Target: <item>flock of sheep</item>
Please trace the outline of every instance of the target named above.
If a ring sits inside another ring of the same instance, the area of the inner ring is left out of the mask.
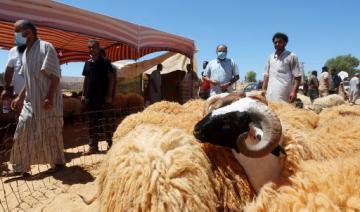
[[[204,100],[193,100],[182,105],[165,101],[149,106],[142,112],[130,115],[118,126],[113,138],[114,144],[104,160],[97,180],[98,192],[91,200],[83,199],[88,204],[98,200],[99,211],[270,211],[296,211],[300,210],[323,211],[360,211],[360,107],[343,104],[322,109],[320,113],[296,108],[292,105],[279,103],[264,103],[277,116],[281,123],[281,135],[277,142],[285,151],[285,154],[278,154],[276,161],[277,172],[270,169],[262,172],[261,164],[267,164],[265,157],[248,158],[249,163],[243,165],[236,152],[224,147],[200,142],[194,135],[194,127],[204,118],[203,111],[208,105]],[[276,172],[276,177],[265,176],[270,172]],[[255,183],[258,177],[269,181],[259,181],[261,185]]]
[[[300,210],[323,211],[360,211],[360,105],[348,106],[341,96],[335,95],[317,99],[312,104],[305,96],[299,96],[305,107],[300,109],[288,104],[266,102],[260,94],[255,94],[251,98],[268,108],[275,114],[281,123],[280,136],[275,143],[286,151],[276,157],[269,152],[264,155],[253,157],[247,157],[229,148],[198,141],[194,134],[195,126],[203,120],[210,113],[216,113],[246,97],[242,96],[228,102],[220,98],[221,103],[210,110],[211,101],[193,100],[182,105],[164,101],[149,106],[144,111],[127,116],[118,127],[113,138],[114,143],[103,162],[97,180],[97,194],[90,201],[83,197],[87,204],[98,201],[99,211],[263,211],[296,211]],[[115,97],[114,108],[143,107],[143,98],[135,94],[124,95],[120,94]],[[78,114],[83,111],[82,105],[77,97],[64,97],[64,117]],[[258,135],[256,127],[250,127],[248,141],[252,130],[255,141]]]

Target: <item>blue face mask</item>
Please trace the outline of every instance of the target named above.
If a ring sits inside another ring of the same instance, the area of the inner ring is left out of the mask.
[[[17,46],[27,45],[26,44],[27,38],[22,36],[22,33],[18,32],[16,32],[15,35],[15,42]]]
[[[226,58],[227,54],[227,52],[217,52],[217,55],[218,59],[223,60]]]

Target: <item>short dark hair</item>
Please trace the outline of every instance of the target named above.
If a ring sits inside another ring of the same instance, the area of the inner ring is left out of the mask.
[[[19,28],[25,29],[23,30],[30,29],[32,31],[35,36],[37,36],[37,29],[35,25],[29,20],[20,20],[16,21],[15,25],[21,27]]]
[[[92,39],[88,41],[88,44],[94,44],[98,46],[99,48],[100,46],[99,41],[94,39]]]
[[[317,77],[317,71],[315,69],[313,72],[312,70],[312,75],[316,75]]]
[[[328,71],[328,67],[327,66],[323,66],[322,68],[322,72]]]
[[[163,66],[160,62],[157,66],[157,69],[162,68],[163,68]]]
[[[284,33],[278,32],[276,33],[275,33],[272,39],[272,42],[274,42],[275,38],[282,39],[284,41],[286,42],[284,43],[288,43],[288,36]]]

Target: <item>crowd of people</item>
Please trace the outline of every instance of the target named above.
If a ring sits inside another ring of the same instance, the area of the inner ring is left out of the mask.
[[[61,76],[60,66],[56,51],[52,44],[38,38],[36,26],[29,20],[19,20],[14,25],[16,46],[9,51],[9,58],[5,73],[5,89],[1,94],[1,98],[8,101],[12,110],[21,110],[14,136],[14,143],[12,148],[9,162],[11,171],[5,174],[9,176],[23,175],[28,176],[32,164],[50,164],[49,173],[53,173],[65,167],[65,161],[63,147],[63,103],[59,83]],[[115,74],[110,62],[106,57],[105,51],[101,47],[97,40],[89,40],[88,45],[90,59],[85,62],[82,74],[84,76],[83,95],[81,99],[89,113],[89,154],[98,152],[99,133],[103,131],[99,122],[100,117],[97,112],[111,110],[115,91]],[[268,100],[273,101],[294,102],[297,96],[302,74],[299,67],[297,55],[285,48],[288,42],[288,36],[283,33],[276,33],[272,39],[276,51],[267,58],[262,86]],[[185,86],[191,87],[190,97],[200,96],[205,99],[211,96],[225,92],[233,92],[233,86],[239,79],[239,72],[236,61],[228,57],[228,46],[221,44],[216,47],[216,58],[210,61],[204,61],[201,81],[193,70],[193,64],[187,64],[187,72],[183,80]],[[323,67],[319,81],[315,70],[313,71],[308,81],[308,88],[307,93],[312,101],[318,97],[339,93],[342,83],[335,69],[331,69],[331,73],[329,76],[327,67]],[[149,76],[149,99],[151,104],[162,100],[162,87],[161,72],[163,68],[162,64],[158,64],[156,69]],[[350,81],[349,101],[353,104],[359,96],[359,74],[355,74]],[[114,125],[111,114],[103,113],[101,118]],[[106,140],[110,149],[112,143],[112,133],[106,133]],[[10,84],[14,80],[14,91],[10,90]]]
[[[317,71],[312,71],[311,76],[305,80],[304,85],[304,94],[309,96],[310,100],[313,102],[316,98],[325,96],[333,94],[339,94],[343,96],[345,100],[347,99],[352,106],[359,97],[360,89],[360,85],[359,81],[360,75],[359,73],[355,73],[349,82],[349,87],[350,88],[346,89],[344,84],[346,81],[341,79],[336,69],[331,69],[329,74],[327,66],[322,67],[322,71],[319,80],[317,76]]]

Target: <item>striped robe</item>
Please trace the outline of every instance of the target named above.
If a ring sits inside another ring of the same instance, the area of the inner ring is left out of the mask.
[[[59,86],[54,95],[52,110],[43,110],[43,102],[49,90],[51,82],[49,77],[50,73],[60,78],[61,76],[60,67],[56,51],[50,43],[44,41],[36,40],[30,49],[26,50],[23,55],[23,65],[20,72],[24,77],[25,81],[26,95],[21,113],[19,117],[19,122],[16,129],[14,137],[14,144],[11,152],[10,163],[15,171],[22,172],[28,172],[31,168],[30,166],[36,164],[49,164],[53,167],[56,164],[64,164],[63,141],[62,131],[63,125],[63,104]]]

